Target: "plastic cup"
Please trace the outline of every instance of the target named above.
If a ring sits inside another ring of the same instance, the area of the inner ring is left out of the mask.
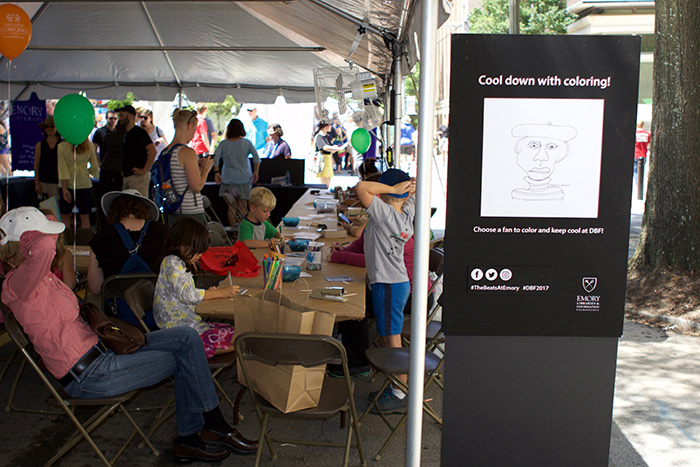
[[[306,247],[306,270],[322,270],[322,261],[323,249],[324,243],[320,242],[309,242]]]

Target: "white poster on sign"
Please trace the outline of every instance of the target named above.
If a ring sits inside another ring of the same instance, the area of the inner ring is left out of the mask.
[[[481,217],[589,218],[598,218],[602,144],[604,99],[541,99],[519,98],[485,98],[482,162]]]

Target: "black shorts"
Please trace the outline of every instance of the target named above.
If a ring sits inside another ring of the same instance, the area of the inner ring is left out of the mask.
[[[61,214],[69,214],[73,211],[73,206],[77,204],[79,214],[90,214],[93,206],[93,188],[86,188],[84,189],[77,189],[75,195],[72,189],[68,189],[73,198],[73,202],[69,203],[63,199],[63,190],[59,190],[59,205]]]
[[[415,148],[415,145],[401,145],[400,148],[400,154],[405,155],[410,155],[414,152]]]

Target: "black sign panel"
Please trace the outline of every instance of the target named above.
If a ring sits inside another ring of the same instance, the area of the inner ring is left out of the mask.
[[[446,240],[444,319],[447,335],[615,336],[621,335],[624,307],[640,46],[639,37],[595,36],[517,36],[464,34],[452,36],[451,101]]]

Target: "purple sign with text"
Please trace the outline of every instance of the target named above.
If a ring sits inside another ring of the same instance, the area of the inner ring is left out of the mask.
[[[36,93],[32,93],[28,101],[14,101],[10,121],[12,148],[12,170],[34,170],[34,152],[36,144],[42,139],[42,130],[37,126],[47,118],[46,101],[38,98]]]

